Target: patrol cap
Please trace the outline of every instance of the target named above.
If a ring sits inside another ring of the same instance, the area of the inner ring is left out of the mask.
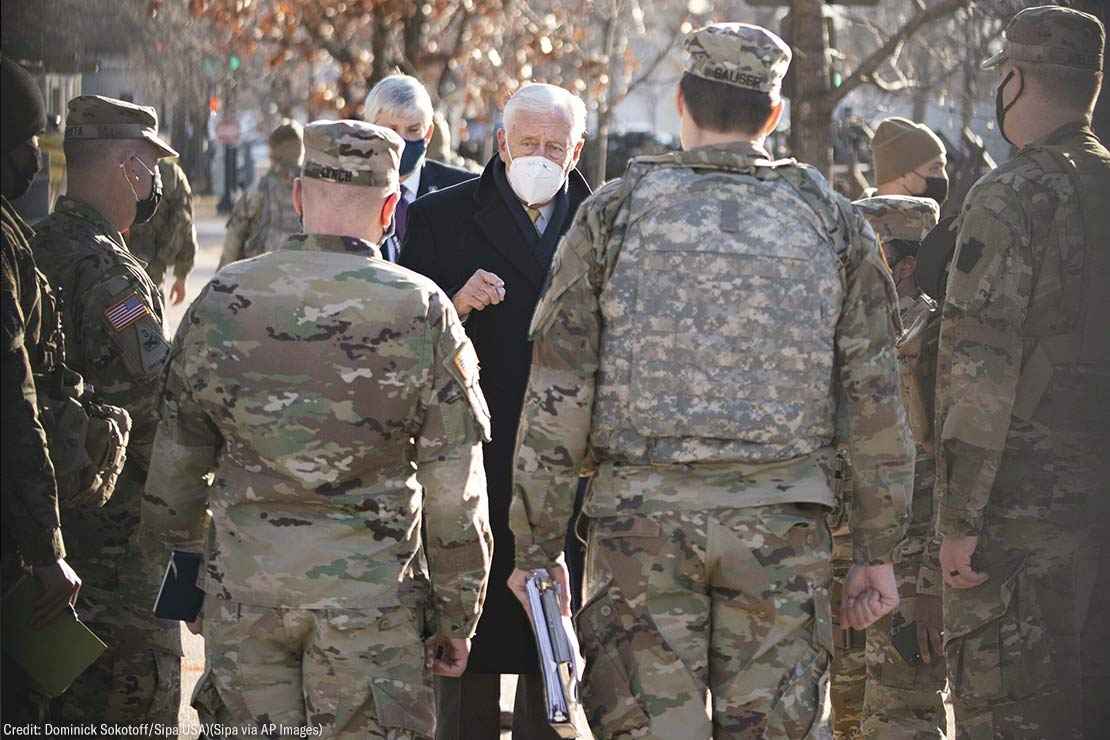
[[[898,239],[913,241],[921,241],[938,223],[940,210],[938,204],[931,198],[895,195],[872,197],[854,201],[853,205],[858,209],[872,227],[882,243]]]
[[[1030,7],[1016,14],[1004,29],[1002,49],[982,63],[983,69],[992,69],[1006,62],[1059,66],[1090,70],[1094,72],[1101,71],[1105,40],[1105,33],[1102,23],[1093,15],[1072,9],[1053,5]]]
[[[158,158],[179,156],[177,152],[159,137],[157,112],[151,107],[138,105],[121,100],[97,95],[83,95],[71,99],[68,104],[65,134],[65,141],[144,139],[153,145],[158,152]]]
[[[304,128],[305,157],[302,176],[306,178],[370,187],[381,187],[393,192],[399,189],[399,162],[404,143],[401,137],[390,129],[361,121],[349,120],[323,120],[310,123]]]
[[[774,99],[779,96],[782,82],[790,63],[792,55],[790,48],[779,36],[760,26],[742,23],[715,23],[693,31],[686,38],[684,48],[690,55],[686,70],[690,74],[709,80],[770,94]]]

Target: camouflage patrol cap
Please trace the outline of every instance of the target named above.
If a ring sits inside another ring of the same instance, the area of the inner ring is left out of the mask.
[[[1002,49],[982,63],[984,69],[994,68],[1006,62],[1061,66],[1101,72],[1105,40],[1105,33],[1102,23],[1094,16],[1077,10],[1052,5],[1027,8],[1014,16],[1003,31],[1004,40]]]
[[[853,204],[870,224],[882,243],[897,239],[915,241],[921,241],[938,223],[940,210],[938,205],[933,199],[911,196],[890,195],[872,197],[854,201]]]
[[[304,129],[305,160],[303,170],[303,177],[339,183],[383,188],[395,192],[399,187],[398,167],[404,143],[401,137],[390,129],[361,121],[349,120],[327,121],[310,122]]]
[[[65,141],[90,140],[111,140],[144,139],[156,148],[158,158],[179,156],[177,152],[158,136],[158,117],[154,108],[98,95],[83,95],[71,99],[68,104],[65,134]]]
[[[792,56],[789,46],[781,38],[763,27],[742,23],[715,23],[691,32],[683,45],[690,56],[686,71],[692,75],[746,89],[767,93],[777,99]]]

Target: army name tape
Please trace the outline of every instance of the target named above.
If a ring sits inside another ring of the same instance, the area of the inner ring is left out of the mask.
[[[115,139],[144,138],[148,135],[157,136],[157,130],[145,124],[80,124],[65,127],[65,137],[69,139]]]
[[[303,169],[302,177],[327,181],[343,184],[351,184],[365,186],[370,186],[377,184],[384,187],[387,183],[379,181],[381,177],[370,171],[355,171],[327,166],[316,163],[306,162]]]

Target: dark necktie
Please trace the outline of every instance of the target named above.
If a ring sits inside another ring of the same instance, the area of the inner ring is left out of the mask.
[[[407,188],[401,185],[401,194],[394,214],[395,233],[399,244],[403,242],[407,227],[407,215],[409,204],[407,197]]]

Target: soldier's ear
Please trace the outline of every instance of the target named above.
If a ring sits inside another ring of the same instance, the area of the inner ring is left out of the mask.
[[[302,178],[298,177],[293,180],[292,201],[293,208],[295,212],[299,217],[303,218],[303,189]]]
[[[393,219],[397,204],[399,203],[400,194],[396,192],[389,195],[383,203],[380,215],[380,224],[383,230],[388,229]]]

